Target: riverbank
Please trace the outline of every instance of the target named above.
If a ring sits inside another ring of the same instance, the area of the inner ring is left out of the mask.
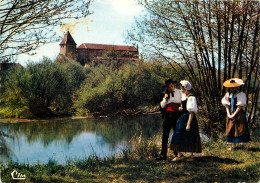
[[[94,182],[256,182],[260,180],[260,163],[259,142],[251,142],[246,149],[240,149],[229,151],[227,146],[223,141],[219,140],[207,145],[203,144],[203,156],[192,159],[187,156],[185,159],[179,162],[171,162],[173,155],[170,151],[168,160],[162,161],[155,161],[154,157],[158,155],[160,147],[158,140],[144,140],[140,137],[132,140],[133,146],[133,150],[125,150],[120,154],[105,158],[100,158],[94,155],[85,158],[80,160],[68,160],[65,165],[61,165],[52,160],[45,164],[20,164],[11,162],[6,165],[1,167],[2,182],[13,182],[11,173],[17,171],[21,175],[25,175],[27,179],[18,182]]]
[[[80,119],[91,118],[89,117],[47,117],[49,118],[45,117],[47,118],[0,118],[0,123],[18,123],[35,122],[46,122],[51,120],[56,121],[64,120],[75,119]]]
[[[0,123],[15,123],[37,122],[41,122],[53,120],[63,120],[74,119],[78,119],[97,118],[112,118],[120,116],[124,117],[131,116],[142,115],[157,114],[161,113],[160,112],[158,108],[159,107],[155,107],[151,110],[135,110],[137,111],[131,110],[125,110],[125,111],[121,113],[117,113],[112,115],[95,115],[95,114],[92,116],[73,116],[55,117],[37,118],[0,118]]]

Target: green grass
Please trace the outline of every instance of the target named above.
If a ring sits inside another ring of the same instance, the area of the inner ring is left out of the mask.
[[[10,162],[5,166],[1,167],[2,182],[13,182],[10,173],[15,170],[22,174],[26,174],[26,179],[24,182],[108,182],[258,182],[260,178],[259,174],[260,170],[259,159],[260,161],[259,142],[251,142],[247,149],[241,149],[228,151],[228,146],[223,142],[219,140],[207,145],[203,144],[203,156],[191,159],[187,156],[184,160],[177,162],[172,162],[173,154],[169,151],[169,158],[165,161],[155,161],[154,157],[158,155],[160,147],[159,136],[151,140],[144,140],[140,137],[132,139],[133,150],[124,150],[120,155],[104,158],[100,158],[94,155],[85,158],[80,160],[68,160],[65,165],[60,165],[51,159],[47,164],[35,164],[33,165]]]

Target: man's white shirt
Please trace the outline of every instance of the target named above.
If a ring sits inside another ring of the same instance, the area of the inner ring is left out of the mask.
[[[174,92],[174,96],[173,98],[172,93],[170,93],[170,97],[167,101],[164,97],[160,104],[162,108],[165,108],[167,104],[172,103],[178,103],[180,104],[182,100],[182,91],[178,89],[175,89]]]

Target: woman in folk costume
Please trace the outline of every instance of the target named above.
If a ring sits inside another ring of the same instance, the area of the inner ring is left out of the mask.
[[[198,111],[197,102],[195,97],[191,92],[191,85],[189,81],[184,80],[180,82],[182,87],[182,92],[187,95],[183,95],[181,109],[183,113],[178,120],[176,126],[176,128],[172,137],[170,149],[174,151],[175,156],[177,156],[171,161],[176,161],[180,160],[184,158],[182,152],[191,152],[191,154],[193,158],[193,153],[201,153],[202,151],[201,142],[199,132],[198,124],[195,113],[199,112]]]
[[[229,90],[225,95],[221,101],[224,106],[225,106],[227,115],[226,122],[226,132],[227,142],[232,144],[232,147],[228,149],[231,150],[235,148],[236,144],[240,143],[241,145],[245,145],[245,143],[251,141],[250,136],[248,125],[246,117],[246,112],[244,108],[245,107],[247,103],[246,94],[242,92],[239,91],[239,87],[244,84],[242,79],[237,78],[233,78],[228,80],[223,83],[223,86],[228,88]]]

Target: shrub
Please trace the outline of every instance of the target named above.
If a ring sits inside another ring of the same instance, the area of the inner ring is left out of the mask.
[[[45,58],[39,63],[29,63],[26,68],[20,67],[15,67],[9,70],[4,82],[4,89],[2,97],[2,103],[1,110],[4,116],[14,117],[29,116],[42,117],[69,113],[72,104],[72,95],[79,86],[82,80],[84,80],[84,72],[83,68],[75,63],[70,63],[62,65],[52,62],[49,58]]]
[[[140,62],[135,65],[129,64],[122,67],[118,70],[112,70],[102,71],[102,78],[99,73],[97,76],[100,79],[98,84],[96,79],[92,78],[87,82],[83,85],[77,93],[77,98],[74,105],[78,115],[86,115],[90,113],[107,114],[116,113],[128,109],[135,109],[143,105],[158,105],[160,100],[159,96],[161,91],[162,82],[158,76],[151,68],[147,67],[149,64],[144,63]],[[101,68],[97,67],[93,69],[92,73],[94,73]]]

